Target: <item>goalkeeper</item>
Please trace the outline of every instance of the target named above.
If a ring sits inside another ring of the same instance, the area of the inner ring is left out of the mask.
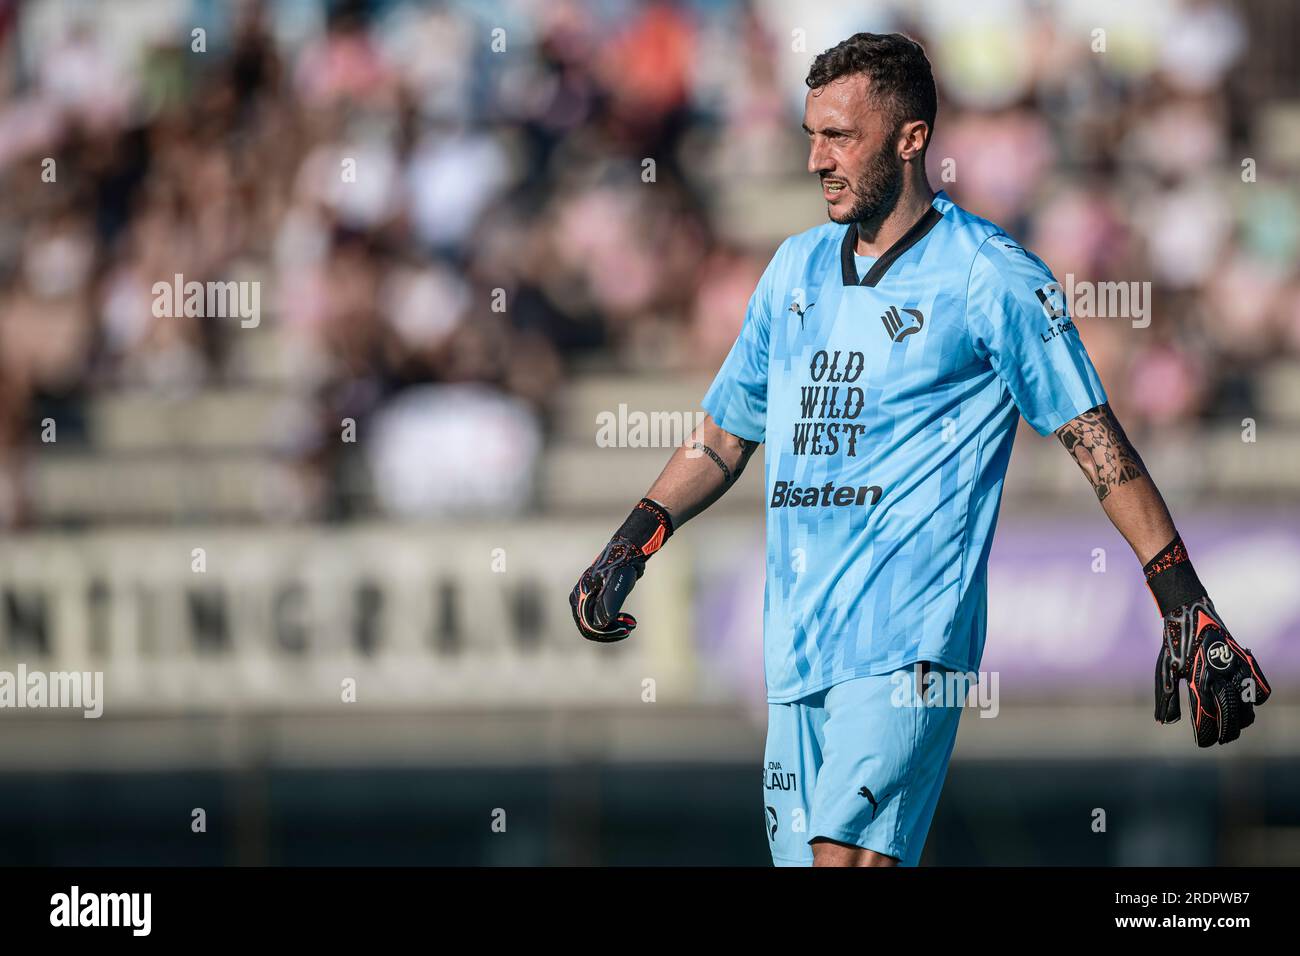
[[[862,33],[817,56],[808,72],[803,125],[809,145],[808,170],[818,176],[830,221],[784,240],[757,284],[738,337],[700,404],[708,414],[575,586],[570,601],[580,634],[593,641],[622,641],[637,624],[623,605],[650,558],[687,522],[735,484],[760,441],[765,444],[767,552],[763,645],[769,714],[764,773],[765,819],[773,862],[790,865],[915,865],[921,854],[955,743],[961,703],[918,707],[894,698],[901,677],[946,669],[968,674],[980,667],[987,621],[987,564],[1015,434],[1022,418],[1041,435],[1055,434],[1087,476],[1105,513],[1133,548],[1164,621],[1155,678],[1156,720],[1167,724],[1181,719],[1180,684],[1187,681],[1190,724],[1199,747],[1231,742],[1250,726],[1270,691],[1257,662],[1229,633],[1196,574],[1158,489],[1113,413],[1058,282],[1044,262],[1000,228],[929,188],[924,159],[936,118],[937,96],[930,65],[920,45],[905,36]]]

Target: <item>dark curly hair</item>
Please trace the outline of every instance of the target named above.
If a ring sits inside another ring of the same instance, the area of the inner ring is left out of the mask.
[[[903,122],[919,119],[927,122],[932,135],[937,109],[937,92],[930,64],[921,45],[901,33],[884,34],[858,33],[816,56],[805,81],[809,88],[818,89],[842,77],[860,73],[869,78],[871,93],[892,123],[896,131]]]

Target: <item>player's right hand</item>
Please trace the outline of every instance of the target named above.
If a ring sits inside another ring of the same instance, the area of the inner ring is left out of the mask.
[[[635,547],[631,542],[616,536],[603,550],[591,567],[585,571],[569,596],[575,622],[581,635],[588,640],[603,642],[614,642],[626,638],[637,625],[633,615],[619,611],[635,583],[644,572],[644,559],[638,559]]]
[[[615,642],[625,639],[637,625],[635,617],[620,610],[636,582],[644,572],[646,559],[657,551],[672,533],[672,520],[664,508],[650,499],[642,499],[627,520],[580,578],[569,598],[575,622],[581,635],[586,639],[599,642]]]

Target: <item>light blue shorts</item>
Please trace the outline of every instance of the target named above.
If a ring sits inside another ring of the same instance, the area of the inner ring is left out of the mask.
[[[919,860],[947,772],[962,710],[960,706],[924,706],[918,697],[914,664],[893,673],[851,679],[794,702],[770,704],[763,777],[766,826],[774,865],[812,865],[811,840],[820,836],[897,858],[903,866],[915,866]]]

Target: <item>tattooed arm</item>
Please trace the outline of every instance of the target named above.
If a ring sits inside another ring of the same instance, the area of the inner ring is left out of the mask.
[[[678,527],[716,502],[740,476],[759,443],[725,432],[709,415],[673,455],[658,478],[645,496],[658,502],[673,516],[674,527]]]
[[[1145,564],[1174,538],[1176,531],[1167,507],[1141,459],[1108,405],[1104,404],[1081,414],[1056,431],[1057,436],[1090,481],[1106,514],[1132,547],[1139,560]]]

